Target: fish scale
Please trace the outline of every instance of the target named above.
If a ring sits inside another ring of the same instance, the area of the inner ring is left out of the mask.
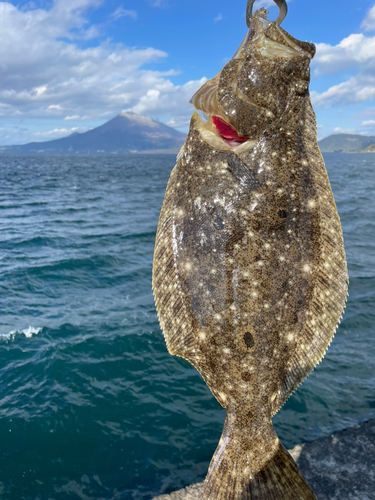
[[[279,441],[270,419],[324,355],[345,307],[348,276],[340,222],[322,157],[317,145],[315,117],[308,94],[308,66],[315,50],[314,45],[298,41],[266,18],[266,10],[260,9],[251,18],[249,32],[235,56],[218,75],[204,85],[192,99],[194,105],[210,116],[206,123],[195,113],[192,117],[189,134],[170,178],[160,217],[154,254],[153,286],[158,315],[169,352],[185,358],[197,368],[214,395],[227,412],[222,436],[209,468],[203,491],[203,499],[315,499],[314,495],[290,456]],[[229,144],[220,134],[213,116],[225,119],[240,137],[249,140]]]

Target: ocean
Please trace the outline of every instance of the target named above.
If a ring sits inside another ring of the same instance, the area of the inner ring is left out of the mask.
[[[157,320],[151,289],[151,271],[156,227],[167,181],[176,159],[172,155],[86,157],[4,156],[0,157],[0,378],[0,500],[54,500],[79,499],[148,500],[156,495],[172,491],[203,479],[221,433],[225,412],[216,401],[196,370],[186,360],[168,355]],[[343,228],[350,276],[349,297],[346,313],[326,357],[274,418],[276,430],[284,445],[289,448],[375,416],[375,154],[325,154],[325,159]]]

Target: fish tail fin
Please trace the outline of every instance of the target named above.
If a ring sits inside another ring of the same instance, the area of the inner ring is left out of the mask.
[[[201,500],[318,500],[302,475],[292,457],[276,437],[272,451],[264,461],[264,451],[252,447],[252,453],[249,446],[241,446],[241,440],[234,437],[224,436],[225,428],[224,429],[223,436],[211,461],[208,473],[205,480]],[[261,457],[258,466],[254,466],[253,456],[258,453]]]

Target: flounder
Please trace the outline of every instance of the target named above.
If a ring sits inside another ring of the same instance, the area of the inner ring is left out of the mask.
[[[235,55],[214,78],[206,82],[191,100],[194,106],[209,116],[207,123],[195,112],[192,117],[189,134],[170,177],[160,217],[156,239],[153,270],[153,286],[159,320],[170,353],[187,359],[200,373],[215,397],[227,412],[222,436],[210,464],[203,491],[202,500],[264,499],[311,500],[316,497],[274,431],[271,418],[324,355],[343,313],[346,301],[348,276],[341,226],[323,160],[317,144],[316,122],[309,95],[309,64],[315,52],[315,46],[292,37],[279,26],[286,13],[286,0],[276,0],[281,12],[276,22],[268,22],[265,8],[252,15],[252,0],[247,9],[248,33]]]

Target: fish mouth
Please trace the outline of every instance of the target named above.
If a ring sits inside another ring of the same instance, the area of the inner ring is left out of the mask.
[[[219,150],[232,151],[238,153],[244,152],[250,149],[255,145],[256,141],[248,137],[241,136],[236,129],[234,121],[227,117],[222,107],[218,102],[217,93],[221,71],[215,77],[208,81],[195,93],[190,102],[198,110],[202,111],[208,119],[204,120],[197,112],[193,114],[195,125],[203,139],[211,146]]]
[[[301,93],[308,90],[309,73],[300,73],[292,81],[290,74],[295,70],[294,61],[309,60],[314,56],[315,46],[307,42],[302,42],[294,38],[273,22],[267,20],[267,10],[261,9],[252,16],[249,30],[234,56],[216,76],[206,82],[193,96],[189,103],[209,117],[206,122],[196,119],[196,125],[206,141],[216,148],[227,150],[245,151],[253,147],[263,131],[274,122],[280,119],[286,107],[292,85],[301,87]],[[274,84],[269,82],[269,76],[263,68],[278,68],[274,79],[279,78],[283,83],[280,87],[282,91]],[[264,99],[260,97],[260,91],[265,95]],[[264,82],[263,90],[260,83]],[[282,80],[287,75],[288,80]]]
[[[232,126],[221,117],[214,115],[209,115],[206,122],[199,114],[195,112],[193,116],[193,123],[203,139],[212,147],[215,149],[226,151],[231,151],[238,154],[243,153],[253,148],[256,142],[256,140],[246,137],[239,136],[233,126]]]
[[[250,139],[249,137],[239,136],[236,130],[231,125],[221,118],[217,116],[212,116],[211,119],[219,134],[222,138],[225,141],[229,144],[237,145],[247,141]]]
[[[238,134],[235,121],[228,117],[218,101],[217,93],[220,79],[221,70],[216,76],[206,82],[193,96],[189,101],[196,109],[203,112],[207,118],[207,120],[202,119],[200,115],[194,113],[196,127],[206,142],[217,149],[228,151],[240,152],[244,152],[253,147],[256,141],[250,138]],[[238,56],[240,50],[248,35],[247,35],[234,57]]]

